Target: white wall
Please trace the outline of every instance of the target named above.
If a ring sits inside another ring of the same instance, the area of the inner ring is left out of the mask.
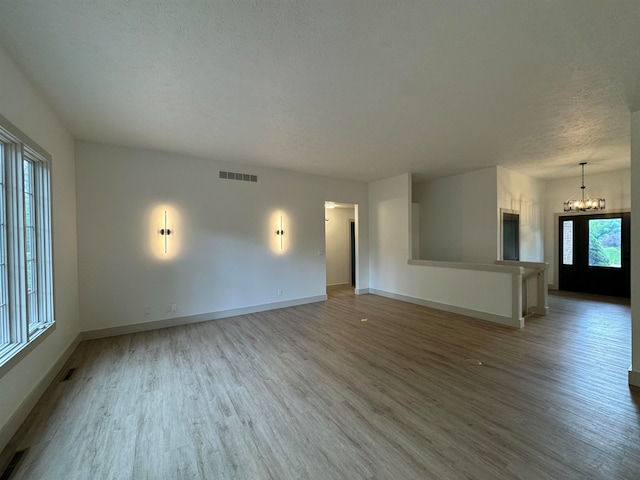
[[[4,50],[0,46],[0,113],[52,155],[53,246],[54,260],[54,298],[56,330],[0,379],[0,451],[31,408],[29,403],[38,392],[50,370],[73,342],[79,333],[78,312],[78,288],[77,277],[74,148],[73,139],[48,105]]]
[[[355,220],[355,212],[354,208],[334,208],[325,210],[325,217],[329,220],[325,224],[326,254],[326,285],[332,285],[351,284],[351,266],[350,221]]]
[[[497,181],[496,166],[486,169],[424,182],[414,186],[413,202],[420,204],[420,258],[430,260],[484,263],[494,263],[498,258],[497,231],[498,227],[497,206]]]
[[[549,263],[548,279],[550,283],[555,289],[558,285],[557,270],[558,235],[557,214],[564,214],[563,207],[566,200],[573,195],[577,197],[580,193],[581,178],[579,168],[576,168],[577,173],[576,177],[547,181],[546,188],[544,239],[544,261]],[[597,174],[590,174],[587,166],[585,178],[586,191],[593,197],[602,197],[606,199],[606,208],[604,212],[618,210],[624,210],[629,211],[631,207],[631,170],[627,169]]]
[[[81,142],[76,145],[77,163],[78,235],[81,320],[85,331],[89,331],[227,311],[286,302],[305,302],[326,295],[324,200],[329,199],[343,203],[360,204],[359,266],[358,279],[360,288],[368,288],[366,184],[276,170],[230,165],[209,160],[152,151]],[[152,218],[154,207],[170,205],[170,222],[174,222],[174,233],[169,239],[169,256],[151,254],[162,219]],[[258,174],[258,183],[219,179],[219,170]],[[275,233],[280,213],[284,216],[284,251],[279,250]],[[176,312],[165,312],[165,305],[177,304]],[[145,307],[150,307],[150,314],[144,314]]]
[[[545,182],[501,167],[497,167],[498,231],[498,259],[500,255],[500,209],[518,210],[520,215],[520,260],[530,262],[542,262],[544,258],[544,202]]]
[[[438,266],[409,265],[410,251],[411,176],[407,174],[369,184],[369,198],[370,220],[369,228],[370,252],[370,280],[371,292],[460,313],[510,324],[513,316],[514,307],[512,301],[513,278],[508,267],[496,267],[496,271],[478,271],[444,265]],[[493,233],[495,243],[495,222]],[[492,212],[496,212],[494,203]]]

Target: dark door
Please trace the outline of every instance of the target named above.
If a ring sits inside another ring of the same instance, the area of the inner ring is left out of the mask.
[[[355,288],[356,280],[356,253],[355,230],[355,222],[351,220],[350,225],[350,240],[351,262],[351,283]]]
[[[623,297],[630,297],[630,213],[620,213],[618,214],[602,214],[563,216],[559,218],[559,289],[564,290]]]

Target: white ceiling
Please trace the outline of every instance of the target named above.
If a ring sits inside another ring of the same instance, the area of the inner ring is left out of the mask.
[[[215,159],[367,181],[412,171],[421,180],[499,164],[541,178],[579,176],[579,161],[589,161],[588,173],[629,167],[629,112],[640,109],[640,0],[421,0],[257,0],[253,1],[159,0],[9,0],[0,2],[0,41],[55,108],[75,138],[163,150]]]

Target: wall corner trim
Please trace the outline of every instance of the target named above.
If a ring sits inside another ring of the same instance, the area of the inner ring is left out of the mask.
[[[628,374],[628,381],[629,385],[633,386],[640,387],[640,371],[635,371],[630,368]]]

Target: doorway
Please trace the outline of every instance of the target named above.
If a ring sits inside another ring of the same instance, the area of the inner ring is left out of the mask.
[[[593,214],[572,215],[559,217],[559,289],[563,290],[630,298],[630,212],[623,213]]]
[[[350,258],[351,280],[351,286],[355,288],[356,282],[356,250],[355,227],[355,220],[350,220]]]
[[[518,212],[502,209],[501,210],[501,229],[502,233],[501,240],[501,260],[520,261],[520,217]]]
[[[349,288],[352,293],[357,286],[357,205],[332,202],[325,202],[325,248],[326,282],[327,287],[333,288],[338,287],[342,289]]]

